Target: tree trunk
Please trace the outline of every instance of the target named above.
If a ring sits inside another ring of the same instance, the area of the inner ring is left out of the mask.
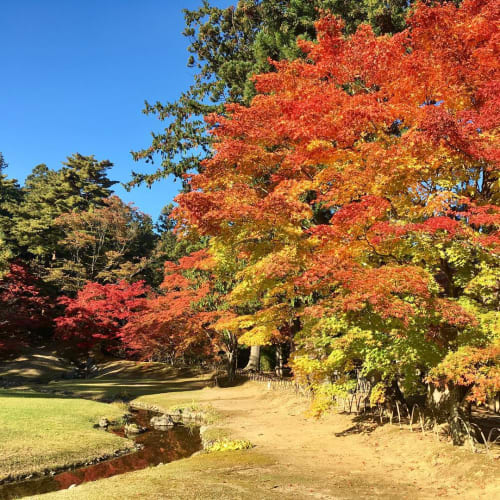
[[[260,356],[261,346],[251,346],[249,361],[244,369],[246,371],[260,371]]]
[[[471,409],[470,404],[465,399],[468,392],[468,388],[461,386],[451,385],[441,388],[430,385],[428,389],[428,406],[431,410],[438,424],[448,423],[451,436],[454,445],[463,445],[469,437],[476,439],[475,432],[470,425]]]
[[[224,342],[222,348],[226,355],[227,365],[227,372],[229,384],[230,383],[234,382],[236,374],[237,367],[238,345],[238,338],[233,334],[229,332],[223,337]]]
[[[283,377],[283,345],[281,344],[277,344],[276,347],[276,368],[275,366],[276,375],[281,378]]]
[[[496,393],[487,400],[487,405],[491,411],[495,413],[500,414],[500,393]]]
[[[234,382],[236,374],[237,366],[237,348],[227,352],[228,374],[228,379],[229,383],[230,383]]]

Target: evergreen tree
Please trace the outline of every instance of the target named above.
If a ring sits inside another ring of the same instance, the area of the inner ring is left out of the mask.
[[[15,241],[13,237],[13,219],[14,213],[21,200],[21,191],[19,185],[15,179],[9,179],[5,171],[8,166],[4,159],[2,153],[0,153],[0,272],[7,270],[7,262],[12,258],[16,256],[17,252]]]
[[[36,256],[41,264],[47,265],[50,260],[56,258],[62,233],[54,223],[57,217],[66,212],[89,210],[89,207],[102,205],[102,200],[110,196],[112,187],[116,182],[110,180],[107,175],[107,171],[113,164],[107,160],[99,162],[93,156],[84,156],[77,153],[69,158],[62,168],[57,171],[52,170],[43,164],[36,166],[26,180],[23,190],[23,199],[15,218],[15,234],[18,242],[28,254]]]
[[[59,176],[60,188],[67,196],[65,200],[66,204],[66,211],[79,210],[86,210],[93,206],[102,204],[102,200],[109,197],[112,192],[111,188],[118,181],[111,181],[107,175],[107,171],[114,165],[109,160],[97,161],[93,155],[87,157],[77,153],[68,158],[68,162],[63,162],[64,167],[58,171]]]

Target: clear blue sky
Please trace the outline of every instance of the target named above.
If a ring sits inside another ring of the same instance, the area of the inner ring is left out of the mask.
[[[109,177],[124,182],[130,180],[130,171],[153,171],[155,167],[133,161],[129,152],[149,146],[151,130],[161,130],[161,123],[155,118],[142,115],[144,99],[152,102],[173,100],[192,82],[192,72],[186,66],[188,40],[180,34],[185,26],[181,8],[197,8],[202,0],[0,0],[0,149],[9,165],[7,174],[22,182],[36,164],[45,163],[51,168],[59,168],[66,157],[76,152],[86,155],[94,154],[98,160],[110,159],[115,165]],[[119,186],[115,190],[125,201],[134,201],[141,210],[156,217],[163,206],[172,200],[181,185],[170,180],[158,182],[151,190],[145,187],[133,189],[129,194]],[[234,4],[235,0],[212,0],[212,5],[223,6]]]

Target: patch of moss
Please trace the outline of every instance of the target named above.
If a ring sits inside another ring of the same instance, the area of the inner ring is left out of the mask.
[[[238,440],[222,439],[215,442],[206,448],[206,451],[210,453],[216,452],[227,451],[237,451],[242,450],[251,449],[253,446],[251,442],[246,440]]]

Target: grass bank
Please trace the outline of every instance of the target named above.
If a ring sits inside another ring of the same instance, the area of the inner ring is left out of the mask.
[[[158,499],[185,499],[202,500],[209,499],[252,500],[284,497],[277,492],[273,492],[274,482],[268,471],[275,465],[272,459],[265,455],[250,451],[234,451],[195,456],[190,458],[92,483],[87,483],[74,488],[31,498],[47,500],[71,499],[78,500],[104,500],[153,498]]]
[[[132,447],[133,442],[92,427],[102,415],[112,420],[120,418],[124,412],[120,407],[80,399],[64,398],[23,390],[0,390],[0,480],[10,476],[17,477],[68,466],[75,463],[86,462],[101,456],[111,454],[117,450]]]

